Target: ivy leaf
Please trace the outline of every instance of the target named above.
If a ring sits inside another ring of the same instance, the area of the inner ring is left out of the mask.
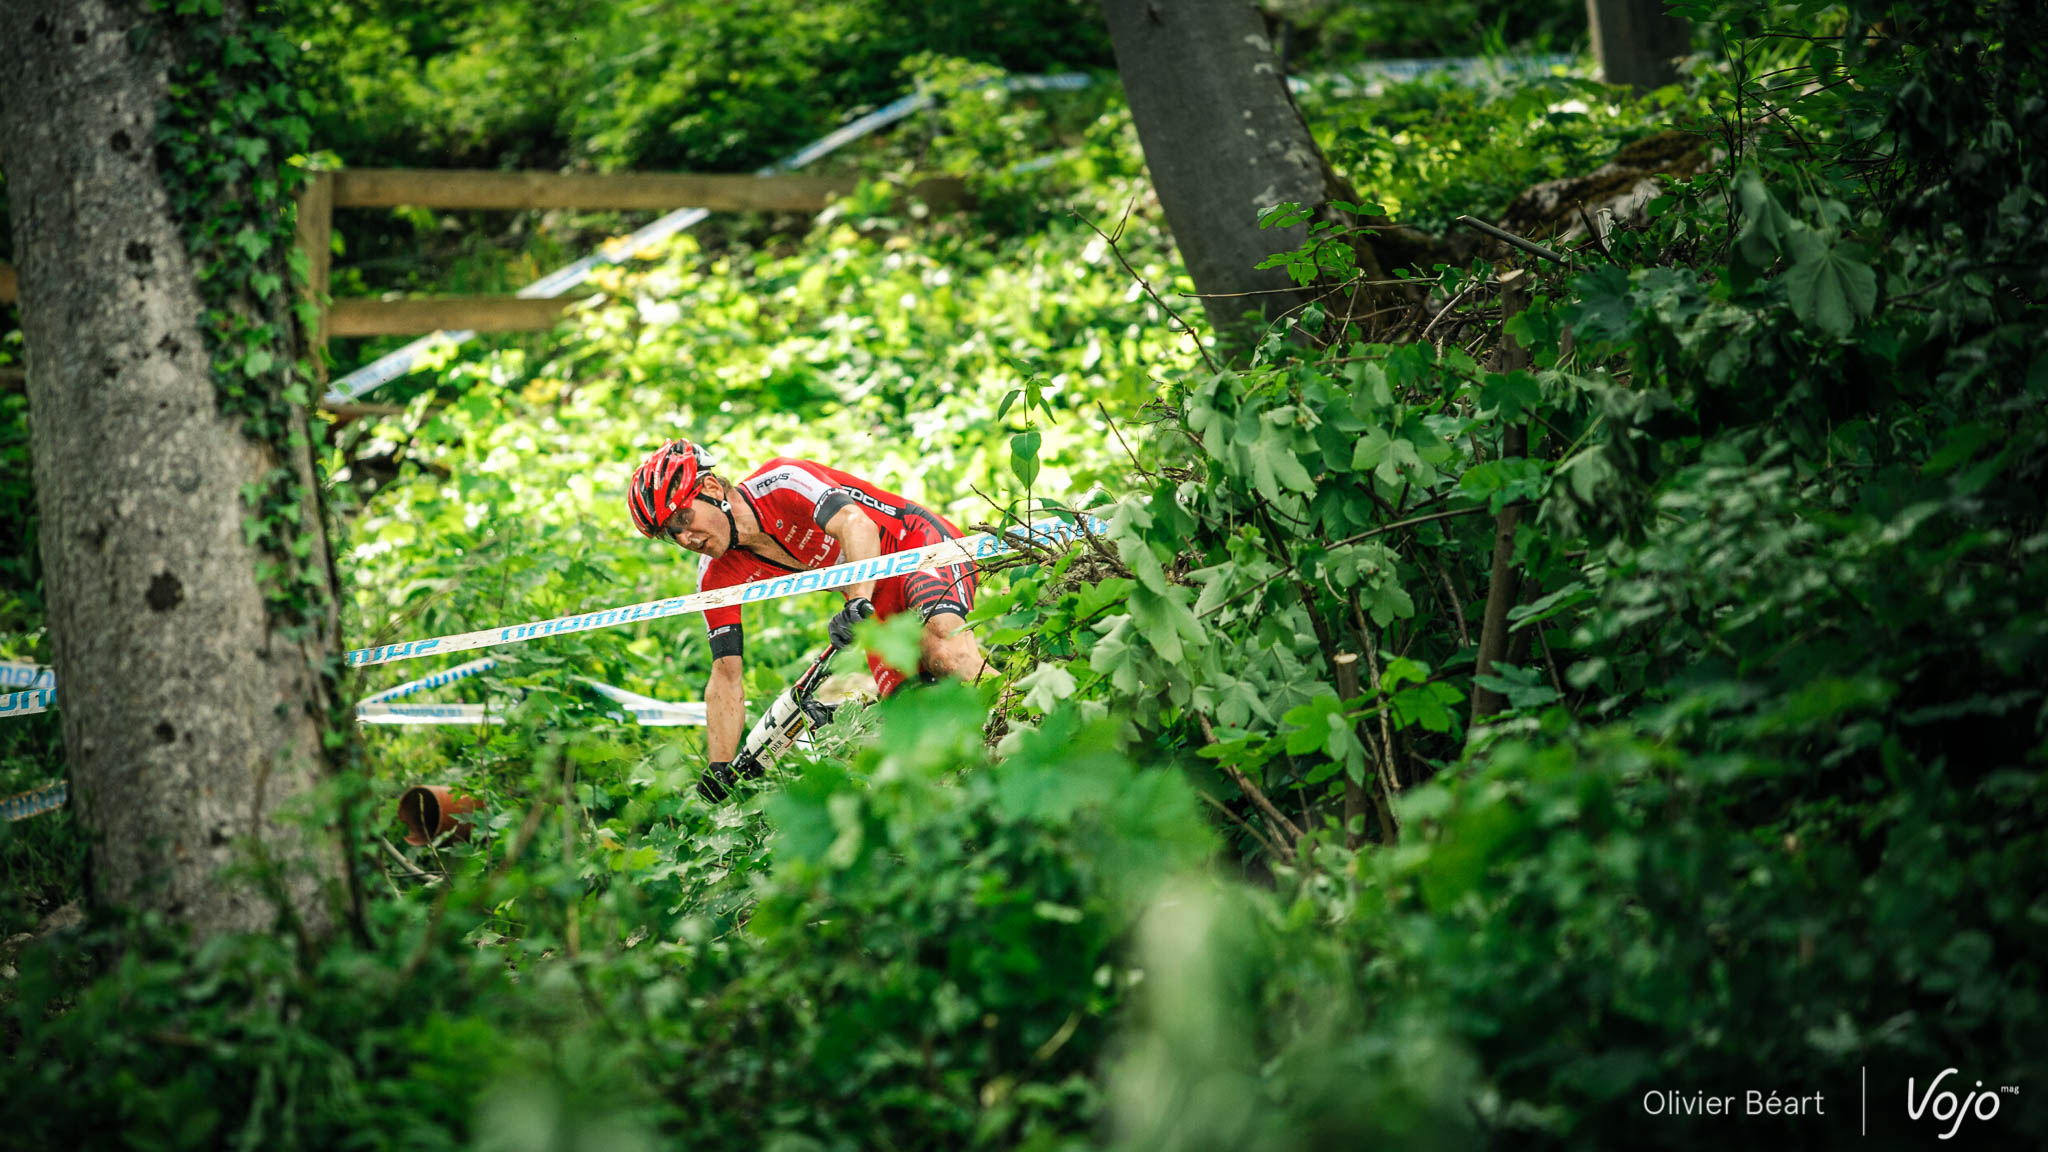
[[[1474,684],[1498,693],[1506,699],[1511,710],[1523,710],[1541,707],[1559,698],[1553,687],[1543,681],[1542,673],[1536,669],[1496,663],[1491,674],[1474,676]]]
[[[1306,703],[1289,710],[1282,718],[1284,723],[1294,726],[1284,737],[1284,746],[1289,754],[1297,756],[1321,752],[1332,762],[1327,768],[1310,771],[1309,782],[1315,782],[1333,775],[1339,767],[1352,779],[1362,781],[1366,750],[1357,738],[1351,719],[1345,714],[1343,702],[1333,695],[1319,694]]]
[[[1346,366],[1345,373],[1353,386],[1351,392],[1353,415],[1362,420],[1370,419],[1379,411],[1392,405],[1393,397],[1385,369],[1381,364],[1369,361],[1358,361]]]
[[[1180,664],[1185,654],[1183,639],[1200,643],[1205,634],[1187,605],[1188,589],[1181,587],[1169,587],[1162,596],[1142,586],[1134,589],[1130,601],[1132,617],[1155,652],[1169,665]]]
[[[1119,551],[1126,564],[1137,578],[1140,586],[1156,594],[1164,595],[1169,586],[1160,561],[1149,543],[1140,538],[1124,544]]]
[[[1869,265],[1856,257],[1850,244],[1837,242],[1808,229],[1792,234],[1793,266],[1784,276],[1792,308],[1802,322],[1838,337],[1847,337],[1859,321],[1870,316],[1877,299],[1876,275]]]
[[[1091,585],[1085,585],[1077,590],[1073,614],[1076,619],[1085,620],[1091,619],[1113,604],[1121,602],[1127,598],[1134,583],[1130,578],[1112,577]]]
[[[1220,725],[1230,728],[1242,728],[1255,718],[1271,724],[1272,718],[1255,686],[1248,681],[1226,675],[1212,683],[1200,685],[1196,690],[1195,697],[1197,707],[1214,716]]]

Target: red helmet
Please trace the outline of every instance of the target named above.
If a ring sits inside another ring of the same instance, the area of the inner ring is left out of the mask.
[[[663,527],[679,508],[687,506],[701,492],[703,475],[716,465],[710,453],[687,440],[679,439],[665,444],[646,459],[636,470],[629,482],[627,500],[634,525],[644,535],[658,539],[668,537]]]

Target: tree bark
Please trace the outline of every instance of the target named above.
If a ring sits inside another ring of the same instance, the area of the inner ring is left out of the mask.
[[[316,935],[333,921],[326,886],[344,874],[338,841],[285,814],[321,780],[333,619],[287,632],[269,613],[256,569],[265,556],[245,540],[243,490],[287,469],[311,494],[314,473],[304,434],[289,451],[244,435],[240,419],[224,414],[213,378],[201,286],[154,156],[158,116],[177,39],[140,25],[162,20],[119,0],[14,0],[0,7],[0,133],[19,268],[43,570],[73,803],[91,839],[91,894],[96,901],[156,910],[206,936],[272,927],[280,913]],[[331,581],[316,512],[305,507],[298,531],[311,537],[311,568]],[[220,870],[251,859],[265,866],[230,880]],[[288,335],[278,362],[292,362]],[[250,315],[267,307],[248,297]]]
[[[1326,181],[1327,167],[1292,99],[1257,6],[1244,0],[1102,0],[1117,63],[1148,166],[1170,228],[1211,321],[1219,332],[1238,333],[1253,320],[1274,317],[1308,300],[1282,268],[1256,269],[1272,253],[1301,246],[1308,226],[1260,230],[1259,212],[1277,203],[1292,201],[1316,208],[1338,195]]]
[[[1594,52],[1606,83],[1629,86],[1643,92],[1677,82],[1678,76],[1674,60],[1690,51],[1691,23],[1669,13],[1667,0],[1586,0]]]

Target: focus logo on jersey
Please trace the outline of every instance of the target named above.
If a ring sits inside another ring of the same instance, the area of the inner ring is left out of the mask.
[[[856,488],[837,489],[844,492],[857,502],[887,516],[901,518],[904,510],[884,503],[867,493]]]

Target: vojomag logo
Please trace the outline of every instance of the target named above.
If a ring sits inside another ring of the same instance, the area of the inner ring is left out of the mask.
[[[1956,1089],[1962,1086],[1959,1082],[1947,1089],[1941,1088],[1944,1082],[1959,1071],[1951,1066],[1927,1083],[1924,1092],[1916,1092],[1916,1079],[1907,1079],[1907,1110],[1909,1118],[1917,1121],[1926,1118],[1949,1125],[1939,1136],[1943,1141],[1953,1138],[1966,1120],[1989,1121],[1998,1116],[2003,1096],[2019,1094],[2017,1085],[2004,1085],[1986,1089],[1982,1080],[1975,1081],[1975,1087],[1959,1098]]]

